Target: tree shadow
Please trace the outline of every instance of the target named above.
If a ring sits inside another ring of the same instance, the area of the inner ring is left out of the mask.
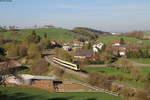
[[[0,94],[0,100],[33,100],[37,97],[36,96],[32,96],[28,94],[22,93],[15,93],[13,94]]]
[[[69,100],[74,97],[57,97],[48,99],[46,100]]]
[[[67,98],[59,97],[55,97],[57,98],[47,99],[50,100],[70,100]]]
[[[80,72],[87,73],[89,72],[86,71],[81,69]]]
[[[90,99],[85,99],[88,100],[98,100],[95,98],[88,98]]]

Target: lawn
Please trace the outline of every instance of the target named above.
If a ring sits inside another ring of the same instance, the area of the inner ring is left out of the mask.
[[[150,58],[134,58],[136,59],[132,58],[134,59],[129,59],[131,60],[138,63],[146,64],[150,64]]]
[[[92,68],[88,67],[90,68],[85,68],[84,71],[88,73],[98,72],[103,74],[106,75],[120,75],[127,78],[131,78],[131,75],[128,73],[122,72],[121,69],[114,68],[106,67],[98,67]]]
[[[4,87],[0,87],[0,91],[2,92],[0,96],[3,96],[1,97],[0,98],[2,99],[6,97],[7,95],[7,99],[5,100],[125,100],[119,97],[114,96],[103,93],[53,93],[42,90],[31,89],[23,88],[25,89],[21,88],[7,87],[6,88]]]
[[[96,68],[92,67],[93,68],[88,67],[90,68],[85,68],[84,71],[88,73],[98,72],[102,73],[106,75],[113,75],[111,74],[123,75],[125,77],[130,77],[132,76],[128,73],[122,72],[121,69],[114,68],[104,67],[94,67]],[[139,69],[142,75],[145,76],[149,74],[150,72],[150,67],[139,67]]]
[[[103,67],[96,67],[94,68],[93,66],[92,68],[88,68],[84,69],[87,73],[99,72],[104,74],[105,75],[109,76],[112,75],[118,75],[118,77],[122,76],[127,79],[131,79],[132,77],[132,75],[128,73],[123,72],[119,69],[115,68]],[[137,87],[143,88],[144,87],[144,83],[140,82],[128,81],[118,81],[120,82],[124,84],[125,84]],[[150,72],[150,67],[141,67],[139,68],[142,76],[146,77]]]
[[[139,87],[140,88],[144,88],[144,86],[145,84],[141,82],[129,81],[119,81],[120,83],[125,84],[132,86]]]
[[[23,40],[27,35],[31,34],[33,30],[35,30],[36,33],[41,36],[44,36],[45,32],[47,34],[49,39],[52,40],[67,40],[65,41],[72,40],[73,38],[73,32],[70,31],[65,29],[59,28],[40,28],[38,29],[22,29],[15,34],[12,34],[12,31],[2,32],[0,34],[1,37],[13,39],[19,40]]]
[[[104,37],[100,37],[97,41],[97,42],[101,42],[106,44],[111,43],[115,40],[120,40],[122,37],[125,41],[126,42],[135,43],[136,42],[143,41],[143,43],[148,43],[146,44],[150,43],[150,40],[142,40],[130,37],[120,36],[102,36]]]
[[[147,75],[150,73],[150,67],[141,67],[141,71],[142,75],[146,76]]]

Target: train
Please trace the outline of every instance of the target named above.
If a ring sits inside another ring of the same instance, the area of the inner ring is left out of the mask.
[[[67,61],[65,61],[55,57],[54,56],[52,61],[57,64],[62,66],[63,67],[71,69],[77,71],[81,70],[80,69],[78,64],[74,64]]]

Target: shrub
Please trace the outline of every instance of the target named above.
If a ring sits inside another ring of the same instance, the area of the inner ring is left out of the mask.
[[[57,68],[54,69],[54,73],[56,76],[61,78],[63,75],[65,71],[62,69],[57,67]]]
[[[41,75],[46,73],[47,71],[48,73],[49,67],[49,63],[47,62],[43,59],[40,59],[36,61],[32,64],[31,69],[32,73],[34,74]]]

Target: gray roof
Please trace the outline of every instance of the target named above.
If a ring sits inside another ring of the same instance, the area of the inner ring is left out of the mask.
[[[31,79],[43,80],[55,80],[57,78],[55,77],[43,76],[35,76]]]
[[[80,49],[82,50],[77,50],[76,52],[76,56],[82,56],[89,57],[94,55],[94,54],[93,50],[86,50]]]

